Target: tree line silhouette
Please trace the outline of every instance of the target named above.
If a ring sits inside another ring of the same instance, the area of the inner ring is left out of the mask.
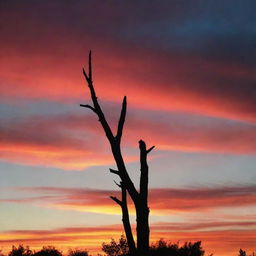
[[[41,250],[37,251],[32,251],[29,246],[27,246],[19,245],[18,247],[12,246],[12,250],[7,254],[6,255],[11,256],[63,256],[63,253],[59,250],[53,246],[44,246]],[[70,249],[67,254],[67,256],[89,256],[88,251],[86,250],[74,249]],[[4,254],[0,252],[0,256],[5,256],[5,254]]]
[[[178,243],[172,243],[167,241],[162,238],[154,243],[153,242],[149,248],[148,256],[206,256],[201,244],[201,241],[193,242],[185,242],[182,246]],[[18,247],[12,246],[11,251],[4,255],[0,250],[0,256],[91,256],[88,250],[84,249],[70,249],[65,255],[63,252],[52,246],[44,246],[41,250],[37,251],[32,251],[29,246],[18,245]],[[117,241],[112,238],[110,242],[102,244],[102,250],[104,254],[99,254],[96,256],[131,256],[129,250],[129,246],[125,236],[121,234],[121,237]],[[240,249],[237,256],[256,256],[256,252],[249,254],[244,250]],[[214,254],[210,254],[207,256],[214,256]]]

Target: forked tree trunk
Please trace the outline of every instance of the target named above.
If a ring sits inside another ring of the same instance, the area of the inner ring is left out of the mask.
[[[154,147],[147,149],[145,142],[141,140],[139,141],[140,155],[140,189],[138,193],[128,173],[121,152],[121,141],[124,123],[125,122],[127,102],[126,101],[126,97],[124,97],[116,135],[114,135],[99,104],[93,84],[92,78],[91,51],[89,57],[89,69],[88,76],[83,68],[83,73],[89,86],[93,106],[80,104],[80,106],[88,108],[92,110],[97,115],[111,146],[112,153],[117,166],[117,170],[110,169],[110,172],[119,176],[121,180],[121,184],[116,184],[122,189],[122,199],[120,200],[115,197],[110,197],[118,204],[119,204],[122,210],[122,219],[130,253],[135,256],[147,256],[149,251],[149,224],[148,220],[149,216],[148,197],[148,173],[147,156]],[[135,206],[136,212],[136,217],[137,247],[136,249],[129,218],[129,213],[127,203],[126,192],[127,190]]]

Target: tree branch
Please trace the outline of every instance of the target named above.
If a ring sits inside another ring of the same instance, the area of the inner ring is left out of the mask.
[[[118,142],[119,143],[120,143],[122,135],[123,128],[125,120],[126,114],[127,104],[126,95],[123,99],[122,107],[120,116],[118,126],[116,138]]]
[[[113,180],[114,182],[118,187],[122,188],[122,185],[117,183],[115,180]]]
[[[89,53],[88,68],[89,66],[89,78],[92,83],[92,71],[91,58],[91,49],[89,52]]]
[[[83,70],[83,74],[85,77],[87,82],[88,82],[89,84],[90,80],[84,68],[81,70]]]
[[[120,176],[120,172],[116,170],[109,168],[109,170],[110,172]]]
[[[86,105],[82,104],[80,104],[80,107],[83,107],[91,109],[93,112],[97,114],[96,110],[94,110],[96,109],[91,106],[87,104]]]
[[[116,198],[116,197],[111,196],[109,197],[119,205],[122,207],[122,201]]]
[[[92,71],[91,56],[91,52],[90,50],[88,63],[89,67],[89,69],[88,76],[84,68],[83,69],[83,73],[85,77],[90,91],[91,97],[95,111],[94,112],[98,115],[99,119],[108,139],[113,143],[114,137],[110,128],[106,120],[103,112],[102,111],[97,99],[96,93],[93,86],[92,75]]]
[[[121,180],[120,184],[122,192],[122,219],[125,231],[128,244],[131,256],[132,255],[136,255],[136,248],[134,240],[130,223],[128,206],[127,205],[127,194],[125,185]]]
[[[153,146],[146,151],[148,155],[155,147],[156,146],[154,146]]]

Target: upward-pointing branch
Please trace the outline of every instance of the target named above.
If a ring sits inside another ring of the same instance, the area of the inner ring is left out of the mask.
[[[83,67],[83,73],[88,83],[91,82],[92,82],[92,73],[91,58],[91,49],[89,53],[88,65],[89,71],[87,76],[87,72],[86,74],[85,70]]]
[[[89,108],[90,109],[97,114],[95,109],[91,106],[87,104],[80,104],[81,107]]]
[[[105,132],[108,139],[111,140],[114,138],[111,130],[108,124],[104,115],[103,111],[102,111],[97,99],[96,93],[93,86],[92,75],[91,53],[91,51],[90,50],[89,57],[89,69],[88,76],[84,68],[83,69],[83,73],[86,79],[88,86],[90,90],[91,98],[93,102],[93,106],[95,107],[92,107],[88,105],[82,105],[82,107],[86,107],[91,109],[92,110],[97,114]]]
[[[91,56],[91,49],[89,53],[89,58],[88,62],[89,72],[88,71],[90,81],[92,82],[93,81],[92,78],[92,71]]]
[[[123,128],[125,120],[126,114],[127,104],[126,95],[123,100],[121,112],[119,121],[118,126],[118,128],[116,138],[118,142],[119,143],[120,143],[122,135]]]
[[[156,146],[153,146],[148,149],[146,149],[146,143],[142,140],[139,141],[140,155],[141,170],[140,181],[140,194],[142,199],[146,202],[147,202],[148,194],[148,171],[147,156],[154,148]]]

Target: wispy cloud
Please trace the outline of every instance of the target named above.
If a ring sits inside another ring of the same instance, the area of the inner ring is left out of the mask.
[[[0,126],[1,136],[1,143],[0,150],[2,159],[7,161],[25,164],[39,165],[59,167],[65,169],[75,169],[80,170],[90,166],[111,164],[113,161],[104,133],[95,116],[72,113],[66,114],[40,116],[42,115],[35,115],[24,118],[5,118]],[[124,142],[128,147],[126,156],[128,162],[138,159],[131,149],[138,147],[137,141],[142,138],[150,144],[156,145],[159,150],[170,150],[188,152],[201,152],[208,153],[252,155],[256,153],[255,139],[256,135],[256,128],[254,125],[214,118],[205,118],[198,116],[179,115],[175,114],[161,113],[154,111],[149,115],[135,109],[132,109],[128,114],[124,135]],[[110,123],[114,130],[117,121],[114,116],[110,115],[109,119]],[[106,113],[112,113],[112,107],[107,105]]]
[[[208,188],[174,189],[168,188],[150,189],[149,194],[149,203],[152,215],[166,215],[177,212],[190,212],[207,211],[210,209],[227,208],[252,206],[256,205],[256,186],[244,186],[242,187],[230,187]],[[118,196],[120,192],[113,190],[101,190],[95,189],[44,187],[25,187],[23,188],[15,188],[20,191],[19,193],[19,198],[2,198],[1,202],[25,203],[29,203],[50,207],[64,209],[113,214],[119,214],[120,210],[108,197],[112,195]],[[30,196],[32,192],[34,196]]]

